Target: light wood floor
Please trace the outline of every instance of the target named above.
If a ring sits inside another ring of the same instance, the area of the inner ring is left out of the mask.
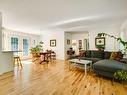
[[[101,77],[96,76],[93,72],[89,72],[87,76],[84,75],[84,71],[73,67],[69,70],[66,62],[64,61],[58,61],[54,63],[49,63],[48,67],[47,65],[33,64],[35,63],[29,64],[31,63],[23,64],[23,69],[19,68],[15,68],[14,74],[13,72],[10,72],[0,76],[0,95],[127,95],[127,85],[122,86],[120,83],[115,82],[113,86],[112,83],[110,79],[106,79]]]

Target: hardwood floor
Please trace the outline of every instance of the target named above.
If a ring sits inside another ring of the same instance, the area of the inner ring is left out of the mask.
[[[122,86],[120,83],[114,82],[113,86],[112,83],[110,79],[106,79],[101,77],[96,76],[93,72],[88,72],[86,77],[84,71],[73,67],[72,66],[70,71],[68,68],[68,66],[66,62],[64,61],[60,61],[56,60],[58,61],[54,63],[49,63],[47,67],[46,63],[45,65],[41,64],[33,64],[35,63],[30,64],[30,61],[26,62],[28,64],[23,64],[23,69],[19,68],[15,68],[15,71],[4,74],[0,76],[0,95],[127,95],[127,85]]]

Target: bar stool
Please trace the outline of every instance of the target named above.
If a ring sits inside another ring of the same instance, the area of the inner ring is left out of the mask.
[[[19,56],[14,56],[14,67],[16,62],[17,64],[17,66],[21,66],[22,68],[21,60]]]

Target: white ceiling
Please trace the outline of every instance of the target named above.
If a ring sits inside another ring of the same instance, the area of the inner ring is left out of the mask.
[[[93,28],[108,27],[117,26],[115,27],[121,26],[121,25],[127,18],[127,0],[0,0],[0,12],[2,12],[3,16],[3,27],[10,29],[22,31],[23,32],[38,33],[42,32],[46,30],[54,30],[59,29],[67,31],[89,31],[89,29]]]

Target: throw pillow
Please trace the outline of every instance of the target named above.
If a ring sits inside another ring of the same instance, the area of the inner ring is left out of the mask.
[[[115,60],[119,61],[123,58],[123,54],[121,52],[117,52],[116,57],[115,55]]]
[[[85,57],[85,51],[83,50],[79,52],[79,56],[81,57]]]
[[[123,57],[122,53],[120,52],[112,52],[110,58],[111,60],[115,60],[120,61]]]
[[[116,52],[112,52],[110,58],[110,60],[114,60],[117,55],[117,53]]]

